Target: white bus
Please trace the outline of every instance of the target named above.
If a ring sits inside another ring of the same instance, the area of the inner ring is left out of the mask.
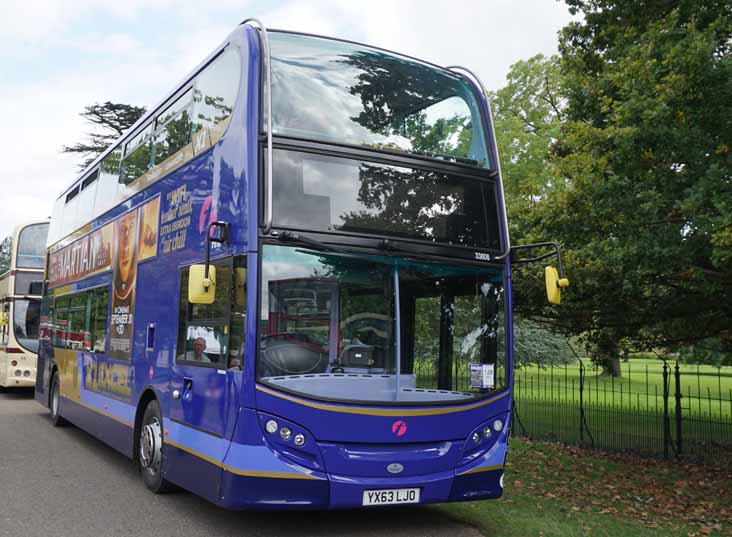
[[[46,257],[46,240],[49,222],[37,222],[17,227],[12,235],[2,241],[0,249],[0,307],[0,388],[11,387],[31,387],[35,385],[37,356],[39,341],[40,307]]]

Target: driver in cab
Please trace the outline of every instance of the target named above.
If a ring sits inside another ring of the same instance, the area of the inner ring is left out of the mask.
[[[193,349],[186,352],[185,359],[188,361],[203,363],[211,363],[211,361],[205,353],[206,345],[206,340],[202,337],[197,337],[193,342]]]

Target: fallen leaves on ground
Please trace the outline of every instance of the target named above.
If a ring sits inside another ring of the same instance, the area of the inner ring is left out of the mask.
[[[635,520],[649,527],[670,528],[683,523],[694,529],[688,536],[699,537],[725,531],[732,532],[732,466],[729,461],[723,461],[718,465],[704,465],[649,459],[623,454],[608,454],[573,447],[522,440],[520,448],[514,451],[507,460],[511,479],[507,488],[551,499],[558,499],[569,505],[570,511],[606,514]]]

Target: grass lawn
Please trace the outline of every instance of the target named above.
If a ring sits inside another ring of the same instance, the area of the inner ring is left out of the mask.
[[[615,378],[606,376],[599,370],[594,369],[589,360],[585,360],[586,371],[585,402],[644,410],[661,411],[663,407],[663,363],[657,359],[634,358],[621,364],[623,377]],[[732,417],[732,367],[697,366],[681,364],[681,387],[683,412],[699,416],[721,416]],[[541,367],[534,364],[526,365],[515,371],[515,386],[517,398],[551,401],[579,402],[580,366],[578,362],[566,365]],[[672,367],[670,385],[671,407],[676,387]]]
[[[563,537],[586,536],[611,537],[692,537],[732,535],[732,470],[728,464],[716,467],[682,464],[624,456],[610,456],[554,444],[530,442],[513,438],[505,478],[506,490],[503,499],[435,506],[431,507],[478,528],[488,537]]]

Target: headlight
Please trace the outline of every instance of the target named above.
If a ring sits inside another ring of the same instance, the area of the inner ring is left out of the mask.
[[[499,432],[502,430],[503,426],[503,424],[501,420],[495,420],[493,423],[493,427],[495,431]]]
[[[266,432],[270,434],[274,434],[278,429],[278,425],[276,421],[272,420],[270,420],[266,422],[265,426]]]
[[[282,439],[286,441],[290,439],[292,432],[288,427],[283,427],[280,431],[280,435]]]
[[[25,377],[29,377],[30,376],[30,372],[29,370],[25,370],[23,373],[24,378]]]
[[[294,443],[296,446],[300,446],[304,445],[305,441],[305,436],[302,434],[296,434],[294,438]]]
[[[472,439],[474,443],[478,443],[479,442],[481,438],[479,433],[478,432],[474,432],[472,436]]]
[[[22,375],[22,371],[20,370],[16,370],[15,372],[15,376],[21,377],[20,376]]]
[[[492,434],[492,430],[491,430],[490,426],[485,426],[483,430],[483,433],[486,438],[490,438]]]

